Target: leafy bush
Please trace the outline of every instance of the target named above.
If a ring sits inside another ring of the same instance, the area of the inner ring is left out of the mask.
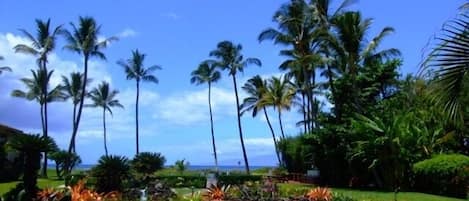
[[[118,191],[122,192],[123,188],[123,182],[130,174],[130,167],[129,162],[127,158],[122,156],[115,156],[111,155],[109,156],[102,156],[98,162],[98,163],[92,170],[92,174],[96,179],[96,190],[101,193],[102,192],[106,192]]]
[[[206,177],[204,176],[184,175],[177,176],[173,175],[171,175],[166,176],[156,176],[156,179],[160,180],[166,183],[168,186],[173,187],[188,187],[201,188],[205,188],[206,182]]]
[[[218,177],[218,182],[222,185],[238,185],[243,184],[246,182],[258,182],[262,180],[262,176],[260,175],[221,175],[219,176]]]
[[[61,151],[57,151],[50,154],[49,158],[55,162],[56,166],[56,173],[59,178],[61,178],[64,176],[68,175],[75,166],[81,163],[81,159],[77,154],[73,153],[68,153],[70,152],[63,150],[59,150]]]
[[[171,200],[177,196],[175,192],[173,192],[171,188],[169,186],[162,182],[154,182],[147,186],[146,190],[148,198],[148,200],[157,201],[164,201]]]
[[[159,153],[144,152],[140,152],[142,153],[137,154],[131,162],[131,167],[135,170],[140,173],[147,174],[151,174],[158,170],[162,169],[166,160],[164,156]]]
[[[437,155],[430,159],[419,162],[413,165],[413,169],[416,176],[415,188],[419,190],[430,193],[454,196],[464,198],[467,194],[469,183],[469,157],[464,155],[456,154],[450,154],[446,155],[442,154],[443,155]]]

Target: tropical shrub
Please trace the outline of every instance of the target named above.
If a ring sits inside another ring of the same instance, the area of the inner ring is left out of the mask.
[[[229,190],[230,186],[223,186],[213,185],[209,187],[206,192],[203,196],[204,197],[208,200],[211,201],[220,201],[225,200],[225,199],[227,196],[227,191]]]
[[[30,135],[20,134],[15,136],[8,142],[8,146],[24,154],[24,169],[22,181],[23,181],[25,193],[25,199],[31,200],[36,197],[37,189],[37,182],[38,172],[40,168],[40,161],[42,152],[53,151],[57,149],[57,146],[52,138],[44,136],[36,135]]]
[[[182,174],[183,174],[185,170],[189,167],[190,163],[184,159],[182,160],[178,160],[176,161],[174,166],[179,173]]]
[[[425,192],[465,198],[467,195],[469,183],[469,157],[461,154],[440,154],[442,155],[437,155],[430,159],[419,162],[412,167],[416,177],[415,185],[416,189]]]
[[[67,151],[63,150],[59,150],[61,151],[57,151],[50,154],[49,158],[55,162],[56,169],[56,173],[59,178],[64,178],[62,177],[68,175],[75,166],[81,163],[81,158],[75,153],[71,153]]]
[[[147,186],[146,191],[148,198],[146,199],[153,201],[164,201],[171,200],[177,196],[177,195],[169,186],[162,182],[157,181],[152,183],[151,183]]]
[[[309,201],[332,201],[332,193],[330,189],[328,188],[316,187],[318,188],[311,189],[306,195]]]
[[[260,175],[221,175],[219,176],[218,177],[218,182],[222,185],[239,185],[243,184],[247,182],[259,182],[261,181],[263,177]]]
[[[158,170],[163,169],[164,165],[166,161],[165,157],[159,153],[144,152],[140,152],[142,153],[137,154],[131,162],[131,166],[133,170],[137,171],[139,173],[147,174],[151,174]]]
[[[205,176],[185,175],[175,176],[177,175],[170,175],[166,176],[156,176],[155,179],[162,181],[171,187],[188,187],[201,188],[205,188],[206,182],[206,178]]]
[[[116,191],[122,192],[123,188],[123,180],[125,180],[129,177],[130,173],[130,167],[129,162],[127,158],[123,156],[118,156],[110,155],[108,156],[103,156],[99,159],[98,163],[91,171],[92,176],[96,177],[96,182],[95,187],[97,192],[101,193],[105,192],[106,193]]]

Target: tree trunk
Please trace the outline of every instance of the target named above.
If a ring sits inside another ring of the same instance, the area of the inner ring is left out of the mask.
[[[241,124],[241,120],[240,107],[238,94],[237,87],[236,78],[235,74],[232,75],[236,101],[237,113],[237,117],[239,132],[240,140],[242,148],[245,166],[246,172],[249,176],[250,172],[249,165],[246,151],[245,147],[244,142]]]
[[[72,128],[75,129],[76,115],[77,104],[75,103],[74,102],[73,113],[73,117]],[[72,152],[75,153],[76,153],[75,144],[76,139],[74,137],[71,141]]]
[[[135,111],[136,113],[136,154],[139,154],[139,124],[138,113],[139,97],[139,82],[141,81],[137,79],[136,88],[137,86],[136,101]]]
[[[48,135],[48,90],[48,85],[49,81],[48,72],[45,60],[42,61],[42,62],[46,77],[42,87],[42,91],[44,98],[44,132],[43,134],[46,138]],[[47,150],[45,153],[44,151],[43,167],[41,176],[43,177],[47,177],[47,171],[48,163]]]
[[[44,136],[46,132],[45,131],[45,121],[44,108],[44,104],[42,103],[40,103],[40,111],[42,130]],[[47,162],[46,160],[43,164],[42,169],[41,176],[44,176],[44,178],[47,174],[43,172],[47,172]],[[46,158],[45,156],[44,158]]]
[[[69,151],[71,154],[72,150],[72,145],[76,144],[75,143],[75,138],[78,131],[80,121],[84,103],[86,92],[86,82],[88,79],[88,61],[89,55],[85,54],[84,57],[84,81],[82,86],[82,90],[81,99],[79,104],[78,113],[76,119],[75,125],[73,129],[72,136],[72,141],[70,142]]]
[[[271,132],[274,143],[276,155],[280,166],[281,164],[282,166],[282,162],[279,154],[278,146],[274,131],[270,121],[265,107],[263,107],[264,113],[265,116],[269,127]]]
[[[278,111],[278,115],[280,127],[283,140],[284,138],[285,140],[285,134],[284,133],[282,121],[281,116],[281,110],[279,107]]]
[[[303,90],[301,93],[302,97],[302,105],[303,119],[304,133],[308,133],[307,125],[308,121],[307,122],[306,106],[305,94]]]
[[[214,156],[216,172],[218,173],[219,170],[218,165],[218,161],[216,148],[215,139],[214,130],[213,117],[211,103],[211,83],[209,80],[208,85],[208,95],[209,109],[210,117],[211,127],[211,131],[212,143]]]
[[[23,176],[23,181],[25,193],[25,200],[34,200],[35,197],[36,199],[37,189],[37,182],[38,172],[40,169],[40,159],[41,155],[40,152],[30,151],[26,152],[25,155],[24,165],[25,165]]]
[[[105,155],[108,156],[107,141],[106,126],[106,113],[105,115],[106,110],[104,106],[103,109],[103,129],[104,143]]]

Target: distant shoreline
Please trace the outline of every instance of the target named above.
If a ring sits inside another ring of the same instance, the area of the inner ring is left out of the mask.
[[[219,166],[219,170],[222,171],[244,171],[245,167],[241,165],[242,166],[234,165],[221,165],[223,166]],[[189,165],[188,170],[196,171],[197,170],[211,170],[215,169],[215,166],[205,165]],[[97,164],[82,164],[75,167],[75,169],[80,170],[88,170],[95,166]],[[267,166],[250,166],[250,169],[253,170],[264,168],[274,168],[277,166],[271,166],[265,165]],[[49,168],[55,168],[55,164],[48,164]],[[165,166],[165,168],[169,168],[173,166],[171,166]]]

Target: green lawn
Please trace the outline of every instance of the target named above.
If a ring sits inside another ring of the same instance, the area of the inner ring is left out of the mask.
[[[38,185],[40,188],[49,187],[54,187],[65,184],[63,180],[58,180],[55,170],[49,169],[48,172],[49,179],[38,179]],[[10,189],[15,187],[17,183],[21,182],[19,181],[14,181],[12,182],[0,183],[0,195],[2,195],[9,191]]]
[[[333,188],[332,191],[341,193],[347,195],[356,199],[360,201],[394,201],[394,193],[392,192],[365,191],[348,189],[337,189]],[[433,195],[421,193],[411,192],[402,192],[398,194],[398,201],[464,201],[464,199],[451,198],[447,197]],[[280,191],[288,191],[292,193],[301,193],[313,187],[312,185],[298,184],[279,184]]]

